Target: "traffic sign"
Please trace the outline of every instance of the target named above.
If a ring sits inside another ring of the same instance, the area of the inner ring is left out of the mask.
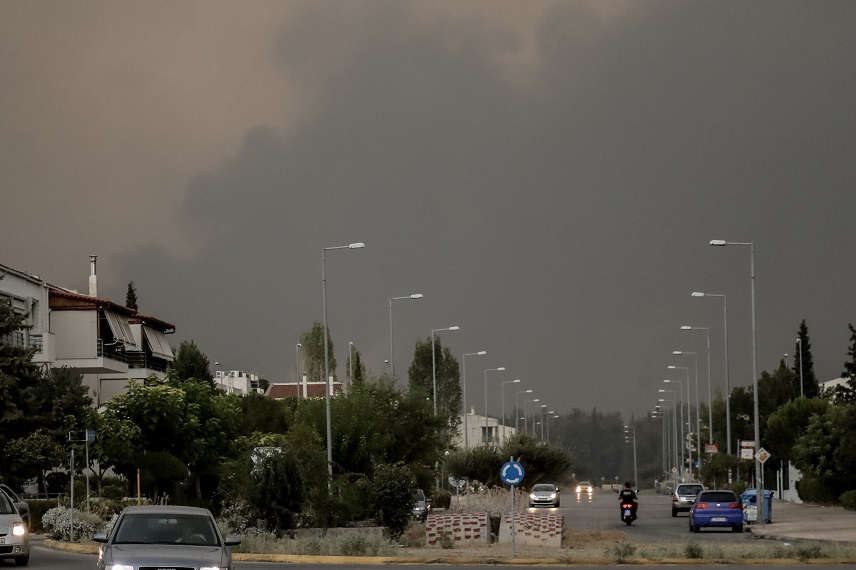
[[[705,453],[710,454],[714,454],[718,453],[718,445],[714,443],[715,444],[705,444]]]
[[[512,486],[519,485],[522,481],[524,477],[524,470],[521,464],[515,461],[510,461],[505,463],[501,469],[500,475],[503,482],[504,483]]]
[[[771,454],[766,450],[763,447],[759,449],[759,451],[755,454],[755,458],[759,460],[762,464],[766,462],[771,456]]]

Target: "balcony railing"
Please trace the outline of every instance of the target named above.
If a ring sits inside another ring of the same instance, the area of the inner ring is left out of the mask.
[[[153,356],[148,355],[143,352],[136,351],[126,353],[127,362],[130,369],[143,369],[154,370],[160,372],[166,372],[168,364],[166,360]]]

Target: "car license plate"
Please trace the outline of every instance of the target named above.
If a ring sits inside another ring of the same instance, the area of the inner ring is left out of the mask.
[[[5,538],[0,538],[0,544],[5,544]]]
[[[630,516],[631,514],[631,510],[629,509],[625,509],[624,511],[624,515],[626,516]]]
[[[712,520],[712,522],[725,522],[728,520],[724,517],[714,517],[710,520]]]

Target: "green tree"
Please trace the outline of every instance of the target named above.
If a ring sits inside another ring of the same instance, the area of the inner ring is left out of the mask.
[[[325,365],[324,356],[324,345],[322,340],[324,335],[324,329],[322,323],[316,321],[310,330],[301,334],[300,341],[305,366],[304,369],[310,380],[325,381],[324,376]],[[329,370],[335,380],[337,366],[333,348],[333,344],[329,328],[327,330],[327,345]]]
[[[396,540],[401,536],[406,528],[411,515],[413,500],[414,481],[409,469],[403,462],[396,462],[389,464],[379,464],[374,467],[373,487],[374,491],[373,504],[373,510],[380,524],[387,527],[392,538]]]
[[[765,440],[770,452],[780,459],[787,460],[792,459],[792,449],[797,440],[804,434],[812,416],[825,414],[829,406],[829,401],[824,398],[796,398],[786,403],[780,407],[768,417],[767,422],[766,436]]]
[[[847,354],[850,359],[844,363],[844,370],[842,373],[842,377],[853,379],[856,378],[856,330],[852,323],[848,323],[848,327],[851,334],[849,339],[850,343]]]
[[[830,405],[824,413],[811,416],[805,433],[798,438],[792,449],[793,462],[803,473],[816,478],[836,497],[845,491],[856,488],[856,404]]]
[[[258,393],[252,393],[240,399],[241,415],[238,430],[241,435],[248,436],[256,432],[265,433],[285,434],[288,430],[289,424],[287,417],[287,409],[282,401],[273,399]]]
[[[804,318],[799,326],[798,339],[795,346],[795,353],[793,370],[794,376],[795,394],[800,395],[800,372],[802,369],[802,382],[804,396],[811,399],[819,394],[819,384],[813,368],[813,358],[811,352],[811,347],[808,335],[806,322]]]
[[[506,440],[501,447],[499,453],[499,458],[506,458],[513,457],[523,465],[526,474],[525,481],[526,486],[529,487],[542,481],[569,481],[571,471],[574,466],[574,460],[572,454],[564,447],[543,442],[533,435],[528,433],[518,433]]]
[[[125,305],[126,307],[135,311],[138,311],[138,301],[137,292],[135,287],[133,281],[129,282],[126,294],[126,300]]]
[[[348,368],[349,380],[351,380],[352,385],[360,385],[364,383],[367,376],[365,366],[361,360],[361,352],[355,349],[352,351],[353,355],[353,364],[351,361],[351,353],[349,353],[348,362]],[[351,370],[353,370],[353,377],[351,377]]]
[[[432,399],[432,406],[434,395],[434,375],[436,366],[436,406],[438,415],[446,417],[451,429],[456,429],[460,421],[460,414],[462,398],[459,364],[448,347],[442,347],[440,336],[434,336],[433,352],[431,337],[416,343],[413,360],[408,372],[410,390]],[[431,361],[433,357],[437,362]]]
[[[193,340],[189,341],[182,341],[175,356],[175,360],[170,364],[168,370],[171,375],[182,380],[192,378],[203,380],[214,386],[214,380],[213,375],[210,369],[210,362],[207,356],[201,352]]]
[[[46,472],[63,465],[67,458],[65,451],[52,437],[40,430],[36,430],[28,436],[10,441],[6,446],[6,451],[8,458],[8,467],[15,480],[24,480],[36,478],[40,489],[47,493],[45,478]]]

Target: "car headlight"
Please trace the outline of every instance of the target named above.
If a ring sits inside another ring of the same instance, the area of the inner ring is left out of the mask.
[[[555,499],[557,495],[555,494],[557,493],[551,493],[550,498],[551,499]]]
[[[581,492],[582,488],[579,486],[576,487],[576,492],[579,493]]]
[[[537,498],[537,496],[533,493],[530,494],[530,499],[534,499],[533,500]]]
[[[109,564],[105,565],[105,570],[134,570],[132,565],[118,564]]]
[[[14,522],[13,525],[12,534],[15,536],[26,536],[26,527],[24,523],[20,522]]]

